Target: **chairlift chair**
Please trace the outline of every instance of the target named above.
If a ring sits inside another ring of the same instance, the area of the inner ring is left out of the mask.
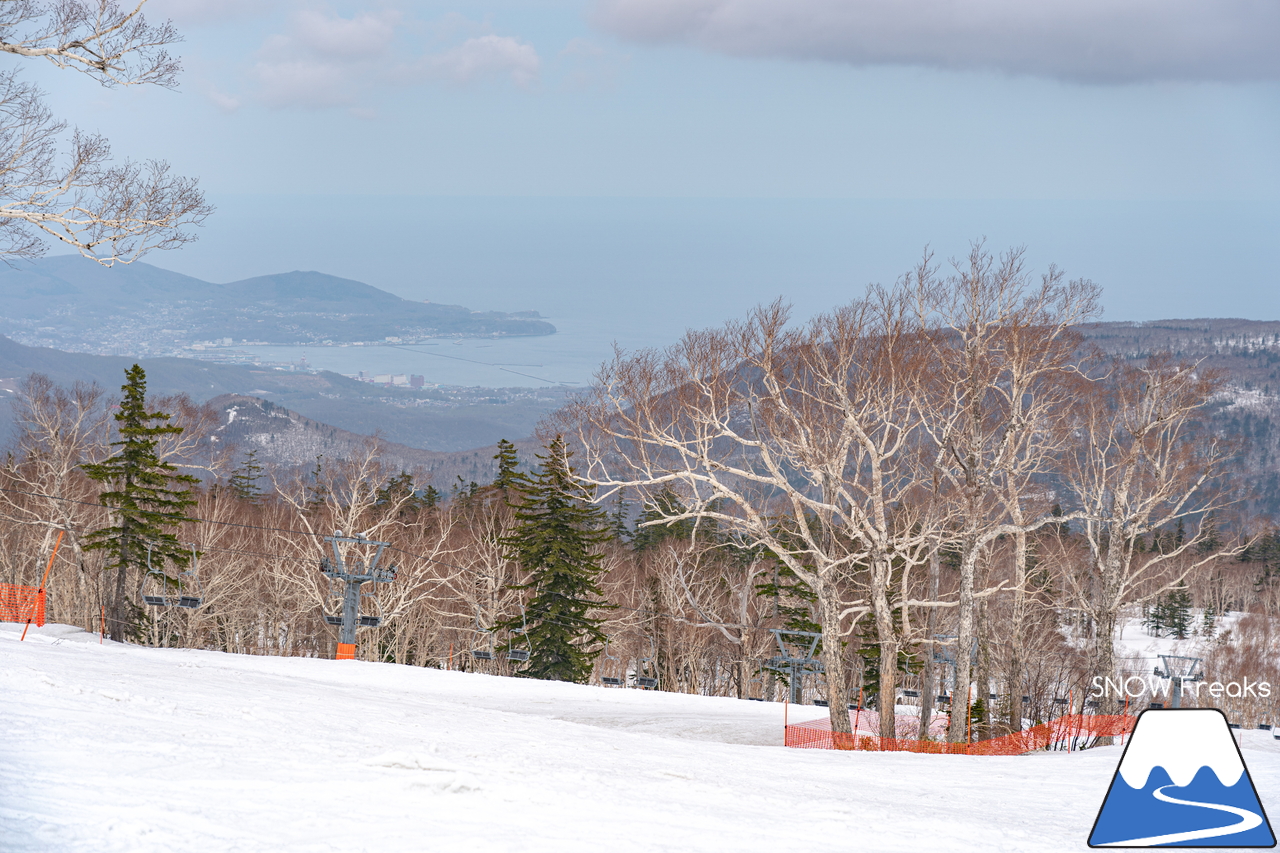
[[[638,658],[637,675],[635,682],[638,688],[645,689],[656,689],[658,684],[658,679],[655,677],[644,677],[639,675],[640,669],[646,664],[652,664],[656,657],[656,644],[651,636],[650,639],[650,657]]]
[[[606,686],[617,687],[625,687],[624,679],[620,677],[608,676],[601,676],[601,683]],[[606,637],[604,653],[604,658],[608,661],[612,661],[616,664],[620,659],[616,656],[610,655],[609,651],[611,643],[610,639]]]
[[[516,633],[524,637],[526,645],[525,649],[508,648],[506,654],[507,660],[521,663],[529,661],[531,649],[527,633],[527,625],[524,608],[522,606],[522,627],[517,631],[513,630],[512,633]]]
[[[190,567],[187,571],[179,573],[178,578],[171,578],[165,572],[154,569],[151,562],[152,547],[148,544],[147,561],[147,572],[144,578],[144,583],[147,578],[156,578],[155,583],[160,585],[161,594],[142,594],[143,601],[146,605],[156,607],[177,607],[185,609],[194,609],[201,606],[203,599],[203,590],[196,573],[198,556],[195,545],[191,544],[192,555]],[[195,588],[196,595],[187,594],[167,595],[167,589],[171,584],[176,585],[180,591],[183,585],[182,578],[188,578]]]
[[[652,657],[638,659],[637,674],[635,680],[636,686],[641,689],[656,689],[658,682],[657,678],[638,675],[642,668],[649,668],[644,665],[652,665],[654,658]]]
[[[492,631],[486,631],[480,627],[479,611],[477,610],[475,622],[477,633],[483,633],[488,635],[488,649],[480,649],[472,648],[471,653],[473,658],[479,660],[490,661],[494,659],[493,648],[493,636]]]

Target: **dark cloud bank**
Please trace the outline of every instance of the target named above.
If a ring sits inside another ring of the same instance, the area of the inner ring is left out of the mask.
[[[1280,78],[1280,0],[940,0],[603,0],[595,11],[596,26],[625,39],[648,42],[680,42],[731,55],[834,61],[857,65],[910,65],[960,70],[996,71],[1088,83],[1125,83],[1155,81],[1272,81]]]

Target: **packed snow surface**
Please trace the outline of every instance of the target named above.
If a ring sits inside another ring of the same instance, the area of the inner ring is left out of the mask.
[[[0,851],[522,851],[910,851],[1081,851],[1115,770],[1121,748],[1010,757],[943,756],[782,749],[783,705],[573,685],[362,662],[244,656],[119,645],[61,625],[35,629],[19,644],[20,625],[0,625]],[[1280,749],[1267,732],[1245,732],[1245,757],[1265,807],[1280,788]],[[792,721],[818,718],[824,709],[791,707]]]

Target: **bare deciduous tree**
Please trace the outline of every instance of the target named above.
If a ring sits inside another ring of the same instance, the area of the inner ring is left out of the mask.
[[[1193,364],[1179,364],[1166,355],[1151,357],[1142,368],[1116,362],[1082,410],[1067,470],[1068,484],[1084,514],[1083,534],[1087,549],[1087,571],[1075,586],[1078,605],[1092,622],[1092,661],[1095,674],[1111,678],[1116,668],[1115,635],[1119,613],[1124,605],[1150,599],[1225,554],[1238,553],[1243,547],[1223,544],[1202,548],[1214,531],[1202,519],[1228,502],[1217,486],[1230,450],[1223,441],[1197,423],[1196,414],[1216,393],[1222,378]],[[1184,533],[1167,547],[1148,549],[1144,538],[1161,532],[1172,534],[1176,526]],[[1114,697],[1102,697],[1107,706],[1114,708]]]
[[[83,604],[77,612],[62,611],[64,619],[87,625],[91,618],[90,603],[98,599],[98,579],[86,568],[82,537],[102,521],[102,511],[96,504],[96,493],[80,468],[82,461],[98,462],[108,454],[111,420],[103,390],[95,384],[81,383],[62,389],[45,375],[33,374],[23,381],[14,402],[16,452],[5,469],[8,491],[0,492],[0,505],[11,519],[39,529],[39,545],[35,553],[46,553],[52,546],[55,529],[65,531],[64,552],[78,569],[72,579],[54,578],[57,586],[69,581],[73,586],[55,591],[66,593],[65,600]]]
[[[1082,339],[1073,326],[1097,312],[1098,287],[1087,281],[1065,281],[1061,272],[1052,267],[1036,286],[1028,278],[1020,248],[994,258],[979,241],[951,277],[939,279],[928,255],[905,282],[935,349],[925,422],[937,447],[937,469],[958,511],[950,543],[959,552],[960,574],[956,663],[956,700],[968,703],[972,648],[975,641],[975,611],[984,593],[976,589],[976,565],[999,536],[1014,535],[1020,546],[1015,553],[1014,594],[1022,603],[1014,608],[1013,640],[1016,647],[1025,613],[1026,533],[1049,522],[1049,504],[1031,500],[1035,475],[1044,471],[1049,457],[1063,447],[1061,421],[1071,398]],[[950,736],[954,742],[965,739],[967,714],[952,713]],[[1021,686],[1014,686],[1012,719],[1021,720]],[[987,696],[987,684],[978,684],[979,696]],[[1015,673],[1020,665],[1016,653],[1011,665]]]
[[[129,263],[151,250],[175,248],[196,238],[186,227],[201,224],[211,211],[194,179],[171,175],[168,164],[154,160],[143,163],[113,160],[109,143],[102,136],[75,131],[65,153],[59,144],[68,126],[51,113],[39,88],[22,81],[16,71],[0,72],[0,257],[32,258],[43,254],[47,238],[52,238],[105,265]],[[47,59],[59,67],[80,71],[107,87],[149,84],[173,88],[180,65],[165,49],[180,38],[169,23],[154,27],[141,15],[144,0],[131,10],[121,10],[114,0],[57,0],[49,5],[27,0],[5,0],[0,5],[0,52],[22,57]]]
[[[766,548],[812,590],[823,636],[822,653],[832,725],[836,731],[849,732],[848,680],[841,646],[862,615],[873,612],[883,661],[896,661],[905,637],[910,637],[910,570],[923,562],[936,533],[930,496],[927,455],[921,454],[919,391],[928,351],[902,295],[877,288],[865,299],[788,330],[788,312],[779,302],[719,331],[693,332],[667,351],[618,356],[601,370],[594,395],[566,411],[566,422],[577,425],[587,461],[583,479],[607,489],[677,490],[685,503],[663,522],[685,518],[708,520],[737,535],[744,546]],[[894,697],[896,666],[881,666],[881,696]],[[881,729],[894,736],[893,716],[886,714]],[[862,595],[853,593],[859,577]]]

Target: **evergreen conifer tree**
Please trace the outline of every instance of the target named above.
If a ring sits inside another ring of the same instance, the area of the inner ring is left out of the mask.
[[[375,493],[375,504],[379,506],[385,506],[389,504],[399,504],[398,514],[402,517],[412,515],[428,506],[426,495],[419,490],[414,482],[413,477],[409,472],[402,470],[399,474],[391,477],[386,484]]]
[[[657,523],[664,519],[683,514],[686,509],[679,497],[672,489],[664,488],[650,501],[645,504],[637,521],[637,526],[631,542],[632,548],[637,551],[646,551],[671,538],[691,538],[694,528],[693,519],[682,519],[665,523]]]
[[[505,439],[500,439],[497,445],[498,453],[492,458],[498,462],[498,470],[497,475],[492,485],[508,494],[512,493],[528,482],[526,476],[517,470],[519,463],[517,449],[513,443]]]
[[[1170,591],[1167,598],[1165,624],[1170,636],[1180,640],[1188,637],[1191,626],[1191,598],[1185,582],[1180,582],[1177,587]]]
[[[495,626],[509,631],[526,625],[530,658],[520,675],[542,679],[585,683],[606,638],[599,628],[603,620],[589,616],[591,611],[609,606],[600,600],[603,593],[598,583],[603,570],[599,547],[607,538],[605,513],[590,503],[590,495],[575,479],[569,461],[571,453],[559,435],[548,444],[546,455],[538,455],[541,465],[540,473],[520,483],[516,490],[519,500],[513,503],[516,523],[511,535],[502,540],[510,557],[527,572],[527,582],[514,588],[530,592],[523,620],[518,618]]]
[[[258,485],[258,481],[262,475],[264,468],[256,462],[257,448],[249,450],[242,464],[232,471],[228,484],[232,494],[237,498],[255,504],[260,501],[262,493]]]
[[[175,466],[160,459],[155,449],[160,436],[182,433],[182,427],[167,423],[171,415],[146,410],[146,379],[144,370],[136,364],[126,371],[123,400],[115,417],[119,439],[112,444],[120,450],[102,462],[81,465],[88,478],[108,486],[99,496],[99,502],[110,510],[111,525],[89,533],[84,550],[100,550],[106,553],[104,569],[116,571],[114,591],[110,601],[109,626],[112,636],[120,640],[138,632],[141,614],[126,594],[126,578],[130,570],[150,568],[161,576],[163,585],[176,587],[178,582],[164,571],[166,562],[182,570],[189,566],[193,554],[170,530],[181,523],[193,520],[184,511],[195,504],[192,487],[199,482],[196,477],[179,473]]]

